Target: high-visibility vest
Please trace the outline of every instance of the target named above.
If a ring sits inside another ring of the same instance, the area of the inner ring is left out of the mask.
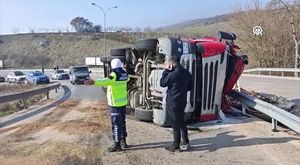
[[[126,71],[122,70],[122,72],[119,72],[117,75],[116,71],[113,71],[107,78],[103,79],[99,79],[95,81],[95,85],[98,86],[107,86],[107,95],[108,105],[116,107],[119,107],[124,106],[128,104],[127,94],[127,83],[129,79]]]

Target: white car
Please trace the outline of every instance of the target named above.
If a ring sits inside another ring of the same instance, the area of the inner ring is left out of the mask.
[[[13,82],[16,83],[25,83],[26,81],[26,76],[23,72],[19,71],[15,71],[10,73],[6,76],[8,77],[6,78],[9,83]]]
[[[65,80],[69,79],[69,74],[63,70],[56,70],[55,73],[54,72],[51,76],[51,79],[54,80],[54,79],[57,80]]]

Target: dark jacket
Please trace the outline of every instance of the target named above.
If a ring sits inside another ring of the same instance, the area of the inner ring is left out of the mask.
[[[185,69],[180,66],[176,66],[173,70],[169,71],[170,70],[165,70],[162,75],[162,77],[160,81],[160,86],[163,87],[168,87],[167,92],[167,98],[166,103],[168,107],[177,108],[175,107],[183,108],[186,106],[187,102],[187,92],[191,90],[192,88],[192,77],[188,70]]]

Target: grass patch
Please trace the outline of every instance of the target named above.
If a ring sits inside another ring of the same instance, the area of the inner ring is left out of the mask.
[[[0,96],[3,95],[10,94],[14,93],[27,91],[34,88],[36,86],[29,84],[1,84],[0,87]]]
[[[24,109],[25,108],[21,101],[19,100],[11,102],[8,103],[0,104],[0,117],[6,116],[14,113]],[[27,106],[31,106],[35,104],[40,101],[40,100],[46,96],[45,94],[40,94],[35,96],[34,96],[26,100],[26,104]]]

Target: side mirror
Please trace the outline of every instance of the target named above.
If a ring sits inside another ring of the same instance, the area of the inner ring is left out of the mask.
[[[247,65],[249,64],[248,56],[246,55],[242,55],[241,57],[244,64]]]
[[[218,37],[222,39],[229,40],[233,41],[236,40],[236,35],[233,33],[226,32],[220,31],[219,30]]]

